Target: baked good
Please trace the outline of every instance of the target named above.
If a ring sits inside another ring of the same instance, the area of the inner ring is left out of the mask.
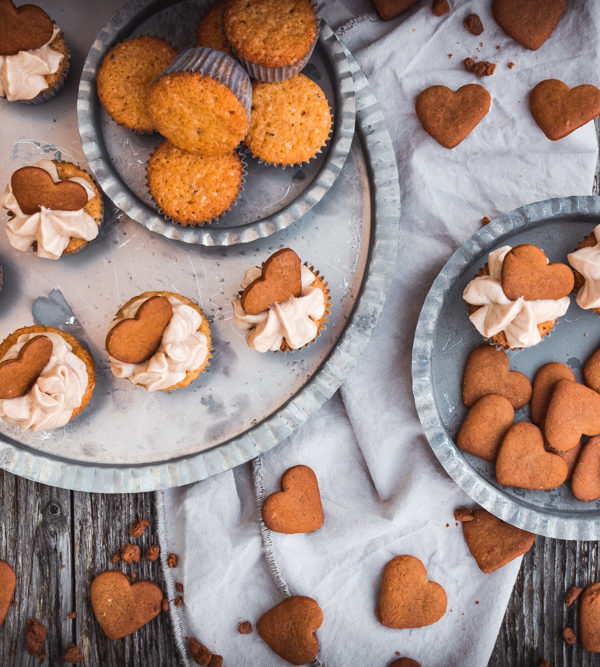
[[[241,66],[224,53],[203,47],[195,47],[180,53],[156,80],[151,84],[147,98],[147,108],[154,128],[169,140],[174,146],[187,151],[199,152],[206,156],[230,154],[246,135],[250,115],[251,85],[249,77]]]
[[[223,18],[224,31],[231,50],[254,79],[273,82],[286,80],[298,73],[309,60],[318,37],[318,21],[313,4],[310,0],[228,0],[225,7]]]
[[[527,48],[533,50],[538,50],[550,36],[563,15],[567,4],[567,0],[494,0],[492,6],[493,17],[505,33]]]
[[[281,482],[282,491],[271,494],[265,499],[262,510],[263,519],[267,527],[273,531],[288,534],[312,532],[319,529],[323,523],[323,512],[317,477],[310,467],[302,465],[297,465],[287,470],[282,477]]]
[[[127,379],[151,392],[159,390],[169,391],[189,385],[208,366],[211,347],[211,339],[209,323],[200,307],[188,298],[175,293],[163,291],[152,291],[135,296],[119,309],[109,329],[106,339],[106,349],[109,354],[111,370],[116,377]]]
[[[396,17],[416,4],[420,0],[371,0],[372,4],[382,20],[389,20]]]
[[[6,561],[0,560],[0,627],[2,626],[12,601],[14,592],[16,585],[16,575],[14,569]]]
[[[96,78],[98,96],[104,108],[117,123],[135,131],[144,132],[154,132],[154,127],[147,109],[146,100],[150,85],[165,69],[177,54],[176,50],[168,43],[156,37],[142,36],[123,41],[114,46],[105,56],[98,70]]]
[[[586,361],[584,364],[582,373],[584,382],[586,385],[597,392],[600,392],[600,347],[594,351],[594,352]]]
[[[7,423],[15,425],[24,430],[40,431],[64,426],[84,409],[90,401],[95,383],[94,363],[92,357],[72,335],[55,328],[35,325],[16,330],[0,343],[0,418]]]
[[[594,436],[589,439],[583,448],[576,463],[571,482],[571,489],[574,496],[578,499],[587,502],[600,498],[600,436]]]
[[[100,191],[91,176],[84,170],[70,162],[51,160],[40,160],[33,166],[24,167],[14,172],[0,200],[0,205],[7,209],[9,220],[5,227],[10,244],[16,249],[24,252],[33,247],[38,257],[56,260],[63,255],[79,251],[97,236],[103,217],[103,205]]]
[[[378,615],[380,621],[384,626],[398,629],[422,627],[433,624],[442,618],[446,611],[447,603],[447,597],[444,589],[438,583],[428,580],[427,571],[421,560],[411,555],[401,555],[395,557],[385,566],[382,579]]]
[[[450,12],[450,8],[448,0],[433,0],[432,5],[432,13],[437,17],[439,17]]]
[[[402,657],[397,659],[390,663],[389,667],[421,667],[421,664],[417,662],[417,661],[407,657]]]
[[[573,371],[565,364],[558,362],[550,362],[543,365],[537,372],[534,379],[530,407],[531,419],[535,424],[539,425],[543,424],[546,413],[549,400],[556,384],[561,379],[576,380]]]
[[[575,273],[575,286],[577,290],[576,301],[581,308],[591,310],[600,316],[600,225],[597,225],[594,230],[578,243],[579,249],[568,254],[567,258]]]
[[[70,55],[60,29],[39,6],[27,4],[17,9],[11,0],[3,0],[0,4],[0,96],[10,101],[22,101],[35,104],[49,100],[57,94],[62,87],[70,67]]]
[[[415,105],[416,113],[423,127],[438,143],[449,149],[453,148],[467,137],[489,111],[491,104],[491,97],[487,90],[478,84],[468,84],[455,91],[441,85],[432,86],[424,90],[417,96]]]
[[[565,451],[556,450],[546,443],[545,444],[546,450],[552,453],[557,454],[567,463],[567,481],[572,479],[572,477],[577,461],[582,450],[582,445],[581,441],[570,449]]]
[[[301,264],[299,257],[292,249],[284,248],[271,255],[260,267],[252,267],[245,272],[241,296],[232,302],[234,322],[240,328],[247,331],[246,340],[249,347],[260,352],[296,350],[315,340],[324,328],[328,316],[329,294],[326,283],[318,271]]]
[[[499,447],[506,432],[513,422],[514,418],[514,408],[508,399],[504,396],[493,394],[489,394],[478,399],[470,409],[457,435],[456,444],[461,449],[491,462],[495,462]]]
[[[196,33],[196,46],[212,48],[223,52],[232,57],[234,57],[227,43],[224,32],[223,21],[223,15],[225,4],[224,0],[220,0],[211,8],[201,20],[198,25]]]
[[[476,36],[480,35],[484,30],[483,25],[480,18],[477,14],[472,13],[467,15],[463,22],[463,26],[467,31]]]
[[[267,644],[272,651],[290,663],[296,665],[303,665],[312,661],[318,653],[319,645],[315,632],[321,625],[323,621],[323,613],[317,602],[309,597],[301,596],[291,596],[268,611],[260,617],[256,623],[256,628],[259,635]]]
[[[596,653],[600,652],[600,583],[596,582],[585,588],[580,598],[579,605],[579,634],[583,648],[587,651]]]
[[[561,378],[556,384],[549,403],[544,423],[544,434],[549,445],[556,450],[565,451],[574,447],[578,444],[582,435],[596,435],[600,433],[600,394],[579,383]]]
[[[507,348],[521,348],[535,346],[552,329],[557,318],[565,314],[570,304],[569,294],[572,289],[574,280],[572,272],[564,263],[549,263],[542,250],[530,244],[515,246],[503,246],[489,253],[487,267],[463,289],[463,298],[470,307],[470,320],[482,336],[499,346]]]
[[[547,79],[537,84],[531,91],[529,97],[529,107],[535,121],[549,139],[555,141],[561,139],[580,127],[591,121],[600,114],[600,89],[592,85],[580,85],[571,89],[562,81],[555,79]]]
[[[303,74],[299,74],[287,80],[276,83],[254,82],[250,125],[244,141],[252,155],[268,163],[285,166],[307,162],[320,152],[329,137],[332,121],[329,105],[324,93],[318,85]]]
[[[149,160],[147,167],[147,178],[149,191],[161,211],[173,221],[184,226],[204,224],[216,219],[227,212],[234,204],[243,188],[245,168],[239,153],[235,150],[225,154],[214,156],[209,156],[182,150],[165,141],[156,148]]]

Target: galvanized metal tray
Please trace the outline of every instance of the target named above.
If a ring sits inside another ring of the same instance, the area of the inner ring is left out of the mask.
[[[127,38],[148,34],[163,38],[180,50],[195,45],[195,32],[198,21],[213,2],[205,0],[131,0],[109,20],[99,33],[88,53],[82,73],[77,105],[79,126],[83,149],[93,172],[106,195],[131,218],[153,231],[181,241],[208,246],[225,246],[254,241],[286,228],[299,219],[323,198],[340,172],[350,149],[355,123],[354,89],[347,59],[339,42],[326,24],[322,24],[319,40],[311,58],[303,72],[319,84],[327,96],[333,115],[331,138],[325,148],[309,162],[298,167],[281,168],[263,164],[246,153],[247,173],[244,191],[234,207],[218,220],[202,226],[183,226],[173,223],[160,214],[148,190],[146,178],[146,163],[152,152],[165,139],[159,135],[138,134],[120,126],[110,118],[98,100],[95,81],[98,68],[107,52],[117,43]]]
[[[191,483],[239,465],[280,443],[310,417],[340,386],[367,342],[381,312],[395,264],[400,210],[398,178],[393,149],[380,109],[361,70],[353,62],[351,70],[356,91],[357,115],[355,139],[339,177],[319,203],[292,226],[253,243],[211,248],[177,242],[151,232],[106,203],[106,218],[98,238],[79,254],[53,262],[11,249],[4,234],[0,234],[0,260],[6,280],[1,294],[2,336],[35,320],[71,331],[87,343],[96,361],[97,383],[94,397],[84,412],[62,429],[34,434],[0,424],[0,466],[8,471],[47,484],[92,492],[137,492]],[[168,289],[195,299],[209,317],[215,346],[210,368],[188,388],[151,394],[111,375],[104,347],[105,332],[117,308],[133,295],[152,289]],[[330,283],[332,308],[325,333],[302,351],[261,355],[247,348],[243,333],[233,326],[230,300],[236,296],[245,268],[258,264],[278,248],[291,245],[303,259],[318,268]],[[6,183],[15,169],[43,157],[67,158],[85,166],[75,122],[76,86],[72,80],[54,101],[35,107],[6,104],[2,107],[6,161],[0,164],[0,183]],[[94,37],[83,6],[74,6],[69,14],[60,14],[60,0],[39,0],[43,7],[59,20],[73,48],[75,72]]]
[[[418,322],[413,349],[413,390],[419,417],[434,453],[455,482],[480,505],[507,522],[535,533],[562,539],[595,540],[600,539],[600,500],[588,503],[577,500],[571,493],[568,482],[553,491],[533,491],[500,486],[496,481],[492,464],[462,451],[455,446],[454,439],[467,412],[461,394],[463,370],[469,353],[484,342],[469,320],[466,305],[462,298],[463,289],[485,263],[489,252],[500,246],[533,243],[544,249],[551,261],[566,261],[566,254],[576,248],[577,243],[600,222],[600,197],[582,196],[552,199],[527,205],[493,221],[474,234],[448,261],[434,282],[426,299]],[[578,307],[573,294],[570,307],[565,316],[560,318],[549,336],[533,348],[508,352],[511,368],[523,372],[532,380],[538,368],[549,361],[558,361],[568,364],[580,381],[582,364],[600,344],[600,317]],[[529,409],[528,405],[516,413],[515,421],[529,420]]]

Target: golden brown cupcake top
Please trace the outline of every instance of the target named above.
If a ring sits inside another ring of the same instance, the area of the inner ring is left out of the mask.
[[[218,2],[201,20],[198,26],[196,36],[196,46],[207,47],[219,50],[231,56],[233,55],[227,44],[223,29],[223,18],[224,2]]]

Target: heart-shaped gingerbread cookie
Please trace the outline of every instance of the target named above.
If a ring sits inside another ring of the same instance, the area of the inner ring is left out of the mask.
[[[530,110],[537,124],[548,138],[554,141],[559,140],[595,118],[600,114],[600,89],[592,85],[580,85],[571,89],[562,81],[555,79],[549,79],[541,82],[533,88],[529,96],[529,102]]]
[[[587,502],[593,501],[600,498],[600,436],[594,436],[588,440],[582,450],[576,463],[571,482],[571,488],[574,496],[578,499]]]
[[[507,432],[503,439],[496,461],[496,479],[500,485],[527,489],[548,490],[558,487],[566,480],[568,473],[568,465],[562,457],[546,450],[542,433],[538,427],[528,422],[521,422],[512,426]]]
[[[431,86],[420,93],[417,97],[415,107],[417,116],[426,131],[443,146],[450,149],[454,147],[464,140],[489,111],[491,103],[491,97],[487,90],[478,84],[468,84],[455,91],[440,85]]]
[[[13,598],[14,591],[16,586],[16,575],[13,568],[6,561],[0,561],[0,626],[2,626]]]
[[[90,600],[97,620],[109,639],[118,639],[134,632],[158,615],[162,608],[163,594],[159,586],[149,581],[141,581],[131,584],[127,576],[116,570],[102,572],[92,582],[90,590]]]
[[[1,0],[0,5],[0,56],[14,55],[21,51],[27,51],[39,48],[51,40],[53,32],[53,24],[51,19],[40,7],[30,4],[24,5],[17,9],[11,0]]]
[[[292,296],[297,297],[302,295],[301,263],[297,254],[289,248],[285,248],[276,252],[263,263],[262,270],[262,276],[253,281],[244,291],[241,296],[241,305],[248,314],[254,315],[262,312],[276,304],[286,301]]]
[[[574,276],[572,270],[566,265],[562,263],[549,263],[544,252],[536,246],[529,244],[522,244],[511,249],[505,256],[502,267],[502,288],[507,298],[514,301],[521,297],[527,300],[550,299],[555,300],[566,296],[572,291],[574,284]]]
[[[296,533],[307,533],[319,529],[323,523],[323,512],[318,483],[315,473],[308,466],[298,465],[287,470],[281,480],[282,491],[272,494],[265,499],[262,512],[265,523],[272,531],[289,534]]]
[[[463,535],[471,553],[481,571],[485,573],[490,573],[504,566],[519,556],[529,551],[535,539],[535,535],[504,522],[482,508],[471,511],[472,520],[462,522]]]
[[[600,394],[574,381],[564,379],[557,382],[549,402],[544,423],[544,433],[549,445],[556,450],[565,451],[574,447],[578,444],[582,435],[595,435],[600,434]]]
[[[406,657],[402,657],[397,659],[390,663],[389,667],[421,667],[421,664],[415,660]]]
[[[506,397],[493,394],[489,394],[479,399],[470,409],[458,433],[456,443],[459,448],[491,462],[495,461],[503,436],[514,421],[514,408]]]
[[[0,399],[11,399],[25,395],[32,387],[50,359],[53,349],[52,341],[46,336],[40,335],[29,340],[21,349],[17,358],[0,362]]]
[[[525,375],[517,371],[510,371],[508,358],[505,352],[488,345],[482,345],[474,350],[468,357],[463,378],[463,402],[468,407],[472,406],[479,398],[489,394],[494,394],[505,396],[515,409],[522,407],[530,400],[532,390],[531,384]]]
[[[388,627],[400,629],[422,627],[433,624],[444,616],[447,604],[447,596],[442,586],[437,583],[428,580],[426,568],[418,558],[408,555],[400,555],[392,559],[385,567],[382,580],[378,616],[381,623]]]
[[[492,7],[493,15],[496,21],[505,33],[527,48],[536,51],[550,36],[563,15],[567,4],[566,0],[494,0]]]
[[[151,297],[142,303],[138,309],[134,318],[121,320],[110,330],[107,336],[105,345],[108,352],[112,357],[125,363],[138,364],[148,360],[156,351],[160,345],[163,334],[171,319],[173,313],[172,306],[166,297],[156,295]]]
[[[600,348],[598,348],[586,361],[583,367],[582,374],[584,383],[596,392],[600,392]]]
[[[579,600],[579,634],[583,647],[587,651],[596,653],[600,652],[600,582],[596,582],[587,587],[583,592]]]
[[[538,425],[542,425],[551,395],[558,380],[562,379],[575,380],[574,372],[566,365],[559,362],[551,362],[542,366],[537,372],[534,379],[530,404],[531,420]]]
[[[312,661],[318,653],[319,643],[314,633],[321,625],[323,621],[322,611],[316,601],[308,597],[302,596],[291,596],[265,613],[256,623],[256,628],[260,636],[273,652],[294,665],[303,665]]]
[[[576,446],[568,450],[564,451],[555,450],[545,442],[545,449],[550,452],[559,455],[566,463],[568,472],[567,477],[567,481],[571,479],[578,459],[582,449],[582,444],[580,441]]]
[[[40,211],[41,206],[52,210],[69,211],[75,211],[83,209],[89,200],[86,190],[81,184],[67,180],[55,183],[47,171],[38,167],[29,166],[21,168],[14,172],[11,178],[11,188],[22,212],[27,215],[31,215]]]

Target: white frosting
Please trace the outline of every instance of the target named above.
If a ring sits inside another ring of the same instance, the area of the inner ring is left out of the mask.
[[[284,339],[291,349],[299,349],[314,339],[318,330],[318,322],[325,312],[325,295],[319,287],[311,286],[316,277],[304,264],[301,268],[302,293],[300,297],[291,297],[286,301],[256,315],[251,315],[245,312],[239,299],[232,301],[234,321],[239,328],[247,331],[246,340],[249,347],[260,352],[279,350]],[[259,267],[252,267],[246,271],[242,285],[243,290],[263,273]]]
[[[36,50],[22,51],[14,55],[0,56],[0,97],[6,97],[7,101],[30,100],[49,87],[45,77],[58,72],[64,54],[51,48],[50,44],[60,32],[58,26],[54,25],[52,37],[46,44]]]
[[[82,209],[77,211],[58,211],[49,209],[42,206],[39,212],[29,215],[23,213],[13,193],[10,182],[0,200],[0,204],[15,215],[6,225],[6,231],[10,244],[19,251],[27,251],[35,241],[37,245],[36,255],[40,257],[54,260],[59,259],[72,237],[90,241],[98,235],[98,226],[93,218]],[[41,160],[34,165],[43,169],[52,177],[54,182],[60,181],[56,165],[50,160]],[[84,187],[88,196],[88,201],[97,195],[87,179],[79,177],[73,177],[68,180],[78,183]]]
[[[522,296],[514,301],[509,300],[504,293],[501,283],[502,267],[505,255],[511,250],[511,246],[504,246],[489,254],[488,261],[489,275],[477,277],[468,284],[463,293],[463,297],[467,303],[480,307],[470,315],[470,319],[478,331],[486,338],[490,338],[503,330],[510,348],[522,348],[534,346],[541,341],[541,336],[537,327],[540,323],[553,320],[564,315],[571,303],[568,296],[555,300],[525,300]]]
[[[31,389],[23,396],[10,399],[0,399],[0,418],[6,422],[19,426],[22,430],[30,429],[37,431],[56,428],[64,425],[70,421],[73,411],[80,407],[88,384],[88,375],[85,363],[73,352],[70,344],[61,335],[51,332],[21,334],[0,361],[15,359],[26,342],[38,335],[44,335],[52,341],[53,350],[49,361]]]
[[[585,280],[584,284],[579,290],[576,297],[576,301],[581,308],[588,309],[600,307],[600,224],[594,228],[594,234],[596,241],[596,245],[589,247],[584,247],[567,255],[569,262],[574,269],[581,273]]]
[[[173,313],[172,317],[163,333],[159,348],[151,358],[139,364],[124,363],[110,356],[111,370],[116,377],[128,379],[150,391],[164,390],[177,384],[184,379],[188,371],[192,371],[201,367],[208,357],[209,347],[207,336],[198,330],[202,323],[202,317],[198,311],[170,295],[167,300],[172,304]],[[134,318],[139,308],[148,298],[140,298],[128,306],[121,317],[117,319],[111,324],[111,328],[121,320]]]

